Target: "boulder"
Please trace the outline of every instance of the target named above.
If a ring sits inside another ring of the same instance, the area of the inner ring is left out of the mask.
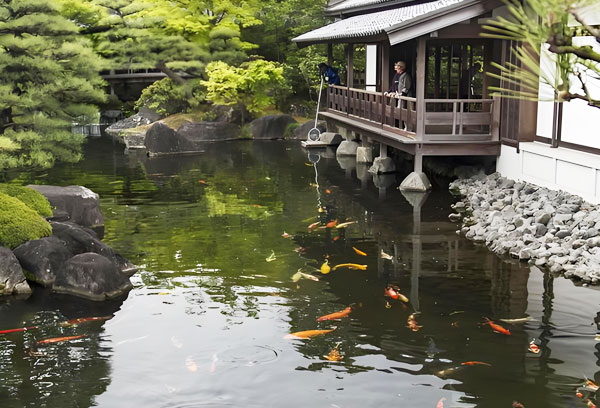
[[[204,142],[213,142],[239,139],[240,133],[240,127],[235,124],[227,122],[188,122],[179,127],[176,133],[191,143],[192,146],[198,146],[197,143]],[[203,149],[197,147],[198,151]]]
[[[326,132],[322,133],[319,140],[320,142],[329,146],[336,146],[340,144],[344,140],[341,134],[332,132]]]
[[[137,271],[137,267],[130,262],[107,245],[99,240],[83,228],[73,223],[68,223],[52,222],[53,236],[63,241],[66,247],[72,254],[95,253],[105,257],[115,264],[122,273],[127,276],[131,276]]]
[[[360,146],[357,148],[356,155],[356,159],[357,163],[372,163],[373,161],[373,151],[372,147],[368,146]]]
[[[64,187],[44,185],[29,185],[28,187],[33,189],[39,192],[47,198],[53,208],[54,215],[52,220],[70,221],[82,226],[102,230],[104,225],[103,215],[100,209],[99,198],[98,194],[82,186],[72,186]]]
[[[395,163],[393,161],[391,157],[376,157],[373,162],[373,165],[369,168],[369,172],[373,174],[379,174],[392,173],[396,171]]]
[[[64,293],[93,300],[103,300],[116,297],[125,294],[133,287],[128,278],[121,273],[115,264],[103,256],[95,253],[85,253],[76,255],[67,261],[62,272],[58,275],[52,290],[58,293]]]
[[[291,116],[286,114],[279,114],[277,115],[269,115],[253,120],[249,125],[251,134],[253,139],[260,139],[264,140],[277,139],[282,139],[284,138],[287,127],[293,123],[297,123],[295,119]]]
[[[161,118],[157,113],[147,108],[142,107],[139,112],[129,117],[119,121],[115,122],[105,129],[106,133],[114,138],[119,138],[121,131],[125,129],[135,128],[136,127],[149,124],[158,120]]]
[[[353,141],[345,140],[341,142],[336,151],[336,156],[356,156],[358,147],[359,147],[358,143]]]
[[[400,190],[407,191],[413,191],[424,192],[430,190],[432,187],[430,182],[425,174],[421,172],[411,172],[403,181],[399,187]]]
[[[165,124],[158,122],[152,125],[146,133],[145,144],[147,150],[150,155],[164,154],[179,153],[195,151],[195,145],[177,133],[176,131]]]
[[[311,129],[315,127],[315,122],[312,120],[310,120],[298,126],[291,134],[291,139],[302,140],[308,140],[308,133]],[[317,121],[317,128],[321,133],[321,134],[326,132],[326,121]]]
[[[47,287],[52,286],[58,273],[63,267],[66,261],[72,257],[73,253],[65,245],[65,243],[56,237],[47,237],[37,240],[29,241],[14,249],[14,253],[20,264],[27,279]]]
[[[2,247],[0,247],[0,295],[7,295],[30,294],[31,290],[27,282],[18,260],[10,249]]]

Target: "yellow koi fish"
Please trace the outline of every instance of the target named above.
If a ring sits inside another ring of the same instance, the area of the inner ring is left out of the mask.
[[[328,260],[324,260],[326,261],[322,264],[320,269],[322,274],[328,274],[331,270],[331,268],[328,264]],[[335,271],[335,268],[334,269]]]
[[[355,224],[358,222],[356,221],[348,221],[350,222],[346,222],[336,225],[335,227],[336,229],[345,228],[349,226],[350,225]]]
[[[361,270],[365,270],[367,269],[367,265],[363,265],[351,263],[346,263],[342,264],[334,265],[333,270],[335,270],[342,267],[346,267],[350,269]]]
[[[351,248],[359,255],[363,256],[367,256],[368,255],[364,252],[354,247]]]
[[[310,330],[297,332],[289,334],[285,336],[284,335],[284,339],[296,339],[298,338],[303,339],[307,339],[320,335],[326,334],[331,332],[335,330],[336,329],[325,329],[321,330]]]

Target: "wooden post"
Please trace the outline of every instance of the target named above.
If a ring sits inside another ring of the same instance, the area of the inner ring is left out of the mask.
[[[482,99],[489,99],[489,93],[488,89],[489,85],[488,73],[491,69],[492,53],[492,49],[491,51],[492,46],[491,42],[487,41],[483,44],[484,50],[483,51],[484,59],[483,69],[482,92]]]
[[[417,55],[416,78],[416,113],[417,117],[416,130],[416,140],[423,140],[425,129],[424,123],[425,115],[425,82],[426,72],[425,68],[426,56],[426,37],[419,37],[417,45]]]
[[[330,66],[334,65],[333,64],[333,45],[332,43],[328,43],[327,46],[327,64]]]
[[[354,44],[348,44],[346,48],[347,60],[347,87],[351,88],[354,87],[353,79],[354,75],[353,70],[354,46]]]
[[[390,75],[389,77],[390,59],[390,46],[388,42],[382,42],[381,45],[381,110],[381,121],[382,125],[385,124],[386,104],[386,98],[383,94],[389,89]]]

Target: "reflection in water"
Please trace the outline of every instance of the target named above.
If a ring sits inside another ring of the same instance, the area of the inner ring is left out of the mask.
[[[5,406],[32,406],[40,401],[48,406],[69,406],[68,397],[79,406],[128,407],[134,399],[139,406],[349,407],[378,405],[432,407],[444,396],[448,407],[509,407],[515,399],[530,407],[582,406],[574,393],[583,376],[598,377],[599,346],[595,339],[599,292],[548,276],[519,262],[501,259],[456,234],[457,225],[446,220],[453,201],[442,184],[428,194],[406,194],[396,189],[402,174],[373,177],[360,165],[344,164],[351,172],[343,170],[333,151],[310,152],[309,156],[294,143],[246,142],[209,145],[201,155],[151,158],[124,155],[104,139],[89,146],[85,161],[76,166],[63,166],[50,173],[21,174],[16,181],[65,185],[84,184],[100,194],[106,221],[106,242],[141,267],[128,298],[112,304],[75,303],[50,296],[42,302],[38,291],[30,301],[5,300],[0,306],[1,329],[33,324],[43,326],[45,331],[0,336],[0,398]],[[53,337],[86,334],[85,338],[44,347],[45,357],[26,354],[42,334]],[[92,315],[115,315],[111,320],[66,328],[57,324],[66,319]],[[340,268],[323,275],[318,268],[326,259],[332,266],[345,263],[367,265],[367,270]],[[291,332],[335,329],[308,340],[283,338]],[[352,312],[337,320],[316,321],[318,317],[340,311],[352,305]],[[409,302],[384,296],[387,285],[396,285]],[[486,317],[510,330],[511,336],[495,333],[485,322]],[[528,352],[528,344],[535,337],[542,351],[539,355]],[[320,279],[290,280],[299,270]],[[504,323],[498,319],[532,317],[528,322]],[[327,358],[337,348],[342,360],[333,362]],[[342,228],[325,227],[334,221],[351,223]]]

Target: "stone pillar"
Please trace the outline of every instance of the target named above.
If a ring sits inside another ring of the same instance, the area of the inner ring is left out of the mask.
[[[361,141],[361,145],[357,149],[356,157],[357,163],[369,163],[373,162],[372,146],[365,137]]]

